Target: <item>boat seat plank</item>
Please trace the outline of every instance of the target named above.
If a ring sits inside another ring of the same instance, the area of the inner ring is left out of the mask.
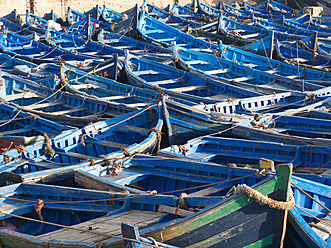
[[[232,79],[232,81],[238,82],[247,81],[255,78],[253,77],[240,77]]]
[[[55,106],[59,106],[63,105],[63,102],[48,102],[46,103],[34,104],[27,106],[24,107],[25,109],[32,110],[45,108]]]
[[[82,89],[95,88],[99,88],[98,86],[91,84],[77,84],[75,85],[71,85],[72,88],[73,86],[73,88],[78,90]]]
[[[90,230],[95,232],[99,232],[104,234],[119,235],[121,234],[121,223],[124,222],[128,223],[132,225],[136,225],[140,228],[148,226],[157,222],[166,213],[156,212],[141,211],[135,210],[124,212],[111,216],[106,216],[98,218],[75,225],[71,226],[78,229],[86,230]],[[46,240],[75,241],[80,241],[97,242],[111,238],[106,236],[93,233],[85,232],[65,228],[45,234],[36,237]]]
[[[48,96],[42,93],[29,88],[25,87],[22,89],[18,89],[20,88],[13,87],[13,91],[15,91],[26,94],[28,93],[32,93],[39,97],[47,98],[46,97]]]
[[[47,163],[38,162],[38,163],[33,164],[38,167],[41,167],[47,169],[54,169],[62,167],[62,166],[57,164]]]
[[[190,61],[186,61],[186,64],[192,65],[197,64],[208,64],[208,62],[200,60],[194,60]]]
[[[154,81],[152,82],[156,85],[160,85],[171,84],[177,82],[173,79],[165,79],[167,80]]]
[[[0,97],[7,101],[12,101],[17,99],[26,98],[34,98],[39,97],[39,96],[31,92],[27,92],[23,93],[20,93],[8,95],[2,96]]]
[[[132,103],[130,104],[126,104],[126,106],[136,108],[146,107],[151,105],[151,103]]]
[[[186,92],[196,90],[203,90],[208,88],[205,86],[199,85],[201,86],[190,86],[175,88],[171,89],[172,91],[179,92]]]
[[[68,152],[64,153],[57,153],[65,156],[81,159],[84,160],[90,160],[94,159],[95,160],[99,159],[99,158],[91,156],[81,154],[72,152]],[[85,142],[86,144],[86,141]]]
[[[256,33],[252,33],[254,34],[241,35],[240,37],[245,39],[254,38],[252,37],[256,37],[260,34]]]
[[[130,96],[123,96],[117,95],[119,96],[115,96],[101,97],[97,99],[110,101],[114,100],[118,100],[132,97]]]
[[[207,71],[204,71],[209,74],[215,74],[226,73],[230,71],[230,68],[225,68],[227,69],[219,69]]]
[[[154,30],[156,29],[153,30],[148,30],[144,31],[144,34],[152,34],[154,33],[161,34],[166,32],[160,29]]]
[[[84,107],[82,108],[75,108],[61,111],[53,112],[51,113],[54,115],[60,115],[67,114],[75,112],[84,111],[88,109],[89,108]]]
[[[142,71],[133,71],[133,73],[139,76],[139,75],[143,75],[156,74],[160,74],[160,72],[152,70],[146,70]]]

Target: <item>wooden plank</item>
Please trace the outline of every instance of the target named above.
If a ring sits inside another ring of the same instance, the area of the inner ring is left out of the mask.
[[[253,77],[240,77],[232,79],[232,81],[238,82],[247,81],[255,78]]]
[[[45,108],[48,107],[56,106],[60,105],[59,106],[63,105],[63,102],[49,102],[47,103],[34,104],[26,106],[25,105],[24,109],[32,110]]]
[[[207,71],[204,71],[209,74],[213,74],[226,73],[230,71],[230,69],[228,68],[224,69],[219,69]]]
[[[136,225],[139,227],[144,227],[152,224],[158,221],[164,214],[164,213],[133,210],[132,210],[130,211],[124,212],[111,216],[107,216],[98,218],[75,225],[72,226],[72,227],[84,230],[90,230],[95,232],[99,232],[104,234],[108,234],[119,235],[121,231],[120,227],[122,222]],[[97,242],[109,238],[103,235],[99,235],[96,233],[91,233],[64,228],[59,230],[45,234],[36,236],[45,240],[49,239],[65,241],[82,241]]]
[[[151,103],[134,103],[130,104],[126,104],[126,106],[135,108],[140,107],[146,107],[151,105]]]
[[[172,214],[182,217],[186,217],[191,215],[195,213],[194,212],[185,210],[183,209],[173,207],[164,205],[160,205],[158,209],[159,212],[169,213]]]
[[[99,158],[91,156],[81,154],[72,152],[67,152],[65,153],[59,153],[59,154],[71,157],[80,159],[85,160],[99,159]],[[86,140],[85,143],[87,143]]]
[[[206,86],[185,86],[187,87],[182,87],[170,89],[173,91],[178,92],[184,92],[196,90],[203,90],[207,88]]]
[[[76,85],[71,85],[72,88],[73,86],[73,88],[78,90],[82,89],[93,88],[98,88],[100,87],[92,84],[78,84]]]
[[[258,33],[254,33],[252,34],[242,35],[239,37],[246,39],[255,37],[259,35]]]
[[[155,74],[159,74],[160,72],[152,70],[145,70],[143,71],[133,71],[134,74],[139,75],[144,75]]]
[[[166,80],[154,81],[152,82],[156,85],[161,85],[175,83],[176,81],[172,79],[168,79]]]
[[[133,97],[131,96],[125,96],[117,95],[119,96],[115,96],[101,97],[97,98],[101,100],[106,100],[110,101],[114,100],[118,100]]]
[[[76,112],[83,111],[89,109],[85,107],[81,108],[75,108],[61,111],[53,112],[51,113],[54,115],[60,115]]]
[[[186,64],[192,65],[197,64],[208,64],[208,62],[200,60],[194,60],[190,61],[186,61]]]
[[[20,93],[8,95],[2,96],[0,97],[7,101],[10,101],[22,98],[32,98],[39,97],[39,96],[31,92],[27,92],[23,93]]]

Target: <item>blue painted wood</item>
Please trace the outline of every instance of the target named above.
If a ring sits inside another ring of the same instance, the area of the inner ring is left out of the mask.
[[[309,144],[323,146],[330,146],[330,131],[329,126],[330,124],[328,120],[324,120],[311,118],[299,117],[284,116],[280,116],[274,115],[274,121],[267,121],[265,128],[260,128],[248,123],[234,127],[232,131],[235,136],[258,140],[274,141],[286,144],[306,145]]]
[[[330,235],[322,231],[320,233],[324,234],[324,239],[308,224],[311,223],[317,224],[319,221],[312,217],[325,218],[327,222],[329,220],[328,214],[327,210],[314,201],[295,187],[293,189],[296,206],[291,209],[289,213],[288,229],[285,243],[290,246],[294,245],[297,247],[317,247],[322,248],[330,247]],[[292,182],[307,193],[314,199],[329,209],[331,203],[330,196],[330,186],[325,185],[296,177],[292,177]]]
[[[192,102],[201,103],[214,103],[223,101],[229,97],[237,97],[256,96],[257,94],[251,91],[242,89],[235,86],[208,78],[202,78],[196,75],[163,64],[140,58],[127,52],[125,62],[125,70],[130,84],[139,86],[145,88],[152,88],[157,91],[167,93],[170,97],[181,98]]]
[[[47,62],[52,63],[66,63],[76,67],[92,66],[104,61],[101,59],[97,59],[90,56],[75,54],[71,52],[61,50],[57,48],[53,48],[46,45],[42,43],[22,36],[9,31],[1,33],[0,40],[0,50],[9,54],[38,64]]]
[[[182,146],[174,146],[162,149],[158,153],[159,155],[177,158],[183,158],[206,162],[212,162],[224,165],[234,163],[239,167],[244,167],[247,165],[253,168],[258,168],[260,158],[263,158],[273,160],[275,164],[288,163],[292,163],[294,167],[310,167],[318,168],[325,165],[328,169],[329,167],[328,162],[330,158],[329,153],[330,147],[317,146],[311,147],[304,144],[292,145],[282,143],[278,143],[270,141],[256,141],[241,139],[210,137],[203,137],[191,140]]]
[[[3,85],[1,89],[1,97],[3,101],[25,110],[33,114],[37,114],[46,118],[65,124],[82,127],[91,122],[101,121],[107,118],[116,116],[136,110],[136,106],[132,106],[104,100],[100,99],[95,99],[69,93],[43,86],[27,79],[1,72],[1,80],[3,80]],[[116,85],[117,83],[112,81],[108,81],[108,84],[115,88],[121,85],[122,91],[132,90],[132,87],[126,88],[120,84]],[[43,82],[45,85],[53,87],[57,84],[54,77]],[[151,95],[150,102],[157,97]],[[80,74],[84,76],[89,74]],[[22,97],[25,93],[26,97]]]
[[[140,152],[153,152],[158,140],[156,132],[150,129],[155,128],[161,131],[163,123],[163,115],[161,102],[159,105],[154,106],[148,110],[135,112],[127,114],[111,119],[89,125],[81,129],[68,133],[61,134],[54,137],[49,141],[54,153],[53,155],[45,149],[45,144],[43,141],[26,147],[22,154],[17,150],[11,150],[2,155],[1,171],[11,172],[16,170],[16,173],[23,173],[27,171],[33,171],[55,167],[66,166],[94,159],[96,163],[105,162],[104,159],[113,159]],[[6,154],[9,155],[9,163],[3,159]],[[44,162],[39,166],[34,165],[39,162]],[[151,117],[155,121],[149,121]],[[125,126],[133,126],[128,128]]]
[[[0,130],[0,149],[3,151],[8,148],[11,149],[18,145],[23,145],[25,146],[34,143],[38,141],[44,140],[43,133],[47,133],[49,137],[53,137],[58,134],[66,132],[75,130],[75,128],[68,126],[62,125],[35,115],[33,115],[23,111],[20,111],[14,107],[3,103],[0,106],[0,117],[1,121]]]
[[[310,66],[313,68],[319,68],[323,70],[326,68],[330,68],[331,64],[331,57],[320,55],[310,51],[305,51],[292,46],[290,46],[280,42],[277,40],[275,44],[277,53],[280,59],[291,62],[295,64],[299,63],[300,64]]]
[[[229,84],[262,94],[269,94],[287,91],[298,90],[302,91],[303,83],[309,90],[316,90],[323,87],[316,84],[307,83],[302,80],[287,78],[289,77],[277,75],[282,73],[275,68],[273,70],[265,71],[258,66],[249,64],[249,66],[222,58],[223,52],[217,54],[218,56],[202,53],[198,51],[194,51],[190,49],[186,49],[178,46],[173,46],[173,59],[179,67],[203,77],[215,79],[226,82]]]
[[[179,29],[184,27],[187,26],[194,27],[192,28],[198,27],[203,23],[197,21],[199,20],[195,18],[191,20],[190,16],[186,15],[182,17],[180,17],[182,16],[174,13],[174,12],[170,13],[152,4],[145,1],[144,1],[141,7],[141,13],[148,15],[158,20],[166,23],[171,26]],[[175,10],[174,7],[173,10]]]
[[[317,83],[322,81],[329,82],[331,79],[331,72],[316,70],[308,68],[302,67],[298,67],[298,66],[271,59],[245,51],[222,44],[218,44],[221,51],[221,56],[231,61],[237,60],[236,61],[241,64],[252,64],[256,65],[254,68],[262,70],[270,70],[277,69],[279,74],[283,76],[294,76],[297,80],[305,78],[305,81]]]
[[[138,25],[138,31],[140,38],[146,41],[156,45],[162,45],[166,47],[171,45],[174,40],[177,44],[187,48],[198,48],[208,50],[210,52],[218,47],[216,45],[194,37],[192,35],[186,34],[173,27],[171,27],[163,22],[159,21],[154,18],[144,14],[142,14],[139,20]]]

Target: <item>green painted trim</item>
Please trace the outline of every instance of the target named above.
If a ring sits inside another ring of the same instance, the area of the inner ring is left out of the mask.
[[[248,245],[242,248],[256,248],[265,247],[271,245],[273,241],[273,235],[270,236],[264,239],[258,241],[252,244]]]

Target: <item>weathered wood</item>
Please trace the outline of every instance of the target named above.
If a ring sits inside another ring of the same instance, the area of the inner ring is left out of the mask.
[[[17,99],[26,98],[32,98],[39,97],[39,96],[31,92],[24,92],[26,93],[21,93],[13,94],[9,95],[1,96],[1,98],[7,101],[12,101]]]
[[[109,100],[107,101],[116,100],[123,99],[131,97],[132,96],[126,96],[116,95],[118,96],[115,96],[101,97],[97,99],[104,100]]]
[[[186,217],[191,215],[195,213],[194,212],[185,210],[183,209],[173,207],[164,205],[160,205],[158,211],[161,212],[173,214],[181,217]]]
[[[24,107],[24,109],[34,110],[36,109],[40,109],[53,106],[59,106],[63,105],[63,102],[48,102],[46,103],[34,104],[27,106]]]
[[[99,86],[91,84],[79,84],[75,85],[77,84],[72,84],[71,87],[73,87],[73,88],[78,90],[82,89],[93,88],[99,88]]]
[[[132,225],[136,225],[140,228],[145,227],[152,224],[157,222],[164,214],[159,212],[140,211],[136,210],[132,210],[130,211],[124,212],[111,216],[107,216],[94,219],[72,226],[72,227],[88,231],[87,232],[79,231],[74,230],[65,228],[45,234],[36,237],[41,238],[44,240],[48,239],[64,241],[81,241],[96,242],[104,240],[111,237],[103,236],[108,234],[115,235],[121,235],[121,224],[124,222],[128,223]],[[89,233],[88,230],[96,232],[102,233],[105,235],[99,235],[95,233]]]
[[[232,79],[233,81],[238,82],[247,81],[255,78],[253,77],[240,77]]]
[[[99,159],[99,158],[91,156],[81,154],[77,153],[69,152],[65,152],[67,153],[60,153],[63,155],[71,157],[80,159],[85,160]]]
[[[207,88],[206,86],[185,86],[187,87],[182,87],[170,89],[173,91],[178,92],[184,92],[196,90],[203,90]]]
[[[227,69],[219,69],[207,71],[204,71],[209,74],[213,74],[226,73],[230,71],[230,68],[225,68]]]
[[[52,114],[57,115],[62,115],[75,112],[84,111],[88,109],[89,108],[86,107],[82,108],[75,108],[61,111],[53,112],[52,113]]]

